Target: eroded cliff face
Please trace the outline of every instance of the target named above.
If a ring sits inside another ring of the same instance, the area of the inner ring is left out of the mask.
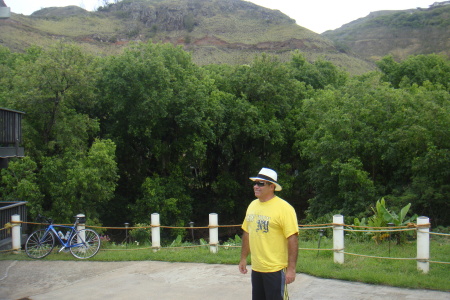
[[[166,1],[153,3],[143,2],[120,2],[105,9],[103,11],[108,12],[120,17],[130,20],[138,21],[148,28],[157,26],[159,30],[169,31],[180,30],[192,31],[195,26],[199,26],[203,20],[213,18],[218,15],[225,16],[243,17],[262,20],[270,24],[290,23],[294,25],[295,21],[282,13],[278,11],[271,10],[261,7],[249,2],[238,0],[223,0],[219,1],[203,0],[196,0],[194,1]]]
[[[43,8],[30,16],[14,15],[8,22],[0,19],[0,30],[2,34],[2,44],[14,51],[23,51],[31,45],[45,46],[61,39],[79,44],[87,50],[99,55],[119,54],[124,47],[133,42],[154,42],[171,43],[191,52],[193,61],[198,64],[213,64],[217,63],[238,64],[247,64],[252,62],[257,55],[264,53],[277,56],[283,61],[290,60],[292,51],[300,50],[310,62],[320,57],[329,60],[346,69],[356,71],[351,73],[363,73],[373,69],[372,64],[338,51],[332,42],[318,34],[296,24],[294,20],[277,10],[271,10],[243,0],[127,0],[101,7],[95,12],[90,12],[75,6]]]
[[[310,31],[295,24],[295,21],[277,10],[272,10],[258,6],[249,2],[238,0],[191,0],[185,1],[122,2],[100,9],[100,13],[108,14],[124,20],[125,35],[118,38],[117,43],[124,43],[130,40],[144,40],[149,37],[154,41],[169,42],[176,45],[181,45],[188,49],[194,49],[200,47],[215,47],[223,49],[254,51],[287,51],[299,49],[306,51],[328,51],[337,52],[331,42]],[[274,27],[290,27],[297,27],[299,34],[287,36],[275,36],[276,40],[271,40],[267,33]],[[254,36],[262,36],[267,35],[268,39],[260,38],[248,38],[254,31]],[[241,25],[246,22],[251,26]]]
[[[326,32],[321,35],[332,40],[338,45],[355,54],[365,59],[375,61],[387,55],[391,55],[398,60],[402,60],[412,55],[427,54],[437,53],[450,57],[450,24],[449,19],[450,9],[450,5],[444,5],[440,6],[434,6],[427,9],[416,9],[400,11],[383,11],[369,14],[367,17],[359,19],[343,26],[336,30]]]
[[[422,28],[403,28],[395,29],[384,27],[375,28],[369,32],[363,31],[359,32],[355,32],[349,37],[333,39],[338,43],[344,43],[348,49],[359,56],[369,60],[377,60],[387,55],[392,55],[397,59],[402,60],[412,55],[438,53],[450,57],[450,41],[448,28],[436,27],[431,27],[426,29]]]

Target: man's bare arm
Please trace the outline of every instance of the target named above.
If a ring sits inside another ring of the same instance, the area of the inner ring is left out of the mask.
[[[298,234],[294,234],[289,237],[288,238],[288,264],[286,272],[286,283],[289,284],[295,281],[296,271],[296,267],[298,255]]]

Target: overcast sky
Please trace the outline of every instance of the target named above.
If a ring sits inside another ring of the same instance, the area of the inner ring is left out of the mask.
[[[436,0],[316,0],[252,0],[249,2],[272,9],[277,9],[296,20],[297,24],[307,28],[318,33],[338,28],[343,25],[359,18],[367,16],[370,12],[382,10],[402,10],[420,7],[427,8],[436,1],[441,2]],[[4,0],[6,5],[10,7],[12,12],[19,14],[29,15],[35,11],[45,7],[76,5],[91,11],[95,10],[107,0]],[[108,1],[113,3],[113,0]]]

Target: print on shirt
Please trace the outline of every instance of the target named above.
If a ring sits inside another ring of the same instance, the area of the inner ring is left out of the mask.
[[[251,223],[252,222],[256,222],[256,232],[258,232],[260,231],[264,233],[268,233],[269,231],[270,217],[261,215],[249,214],[247,217],[247,222]]]

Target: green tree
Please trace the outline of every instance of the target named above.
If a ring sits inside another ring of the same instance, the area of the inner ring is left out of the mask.
[[[105,191],[98,191],[90,186],[91,197],[87,196],[88,191],[81,188],[81,180],[89,180],[85,184],[100,182],[99,185],[106,189],[114,187],[117,179],[113,176],[104,178],[115,171],[100,169],[108,165],[97,166],[99,174],[94,172],[92,167],[87,166],[89,160],[94,154],[99,142],[92,144],[99,128],[99,122],[91,116],[95,98],[96,60],[75,45],[58,42],[46,50],[34,46],[27,49],[26,53],[13,55],[9,59],[8,87],[3,94],[5,105],[25,112],[22,129],[26,154],[36,165],[34,169],[36,189],[44,196],[35,201],[33,210],[51,214],[56,219],[67,220],[75,214],[82,211],[87,212],[93,217],[99,214],[97,202],[105,203]],[[95,197],[92,207],[82,199]],[[113,152],[110,159],[115,159]]]
[[[31,216],[35,217],[40,213],[42,213],[42,205],[44,196],[41,192],[37,180],[36,171],[37,173],[37,165],[30,157],[25,157],[18,159],[13,159],[10,161],[7,169],[1,169],[0,193],[2,201],[27,201],[28,210]]]
[[[113,142],[109,140],[96,140],[92,145],[87,154],[79,153],[67,153],[67,157],[50,157],[44,160],[41,177],[42,183],[48,189],[47,192],[52,200],[50,206],[47,208],[56,219],[63,221],[69,221],[75,214],[84,213],[91,219],[103,216],[108,203],[113,198],[118,179],[117,170],[117,166],[115,160],[115,146]]]
[[[338,68],[330,62],[323,59],[319,59],[312,63],[309,63],[303,55],[298,51],[293,53],[290,66],[293,70],[294,78],[301,82],[305,82],[306,84],[311,86],[315,89],[323,89],[327,86],[339,87],[345,84],[349,75]]]
[[[98,122],[88,116],[93,103],[95,76],[95,63],[94,58],[86,54],[77,46],[60,42],[52,46],[49,50],[39,51],[33,48],[27,53],[16,59],[15,75],[9,101],[10,105],[16,109],[26,112],[23,129],[26,133],[25,138],[26,147],[34,153],[29,153],[33,156],[58,154],[68,149],[83,147],[85,150],[93,134],[98,131]]]
[[[395,62],[392,56],[388,56],[377,62],[377,64],[383,73],[383,80],[389,82],[396,88],[403,86],[408,86],[415,84],[422,86],[427,82],[430,82],[436,85],[442,86],[445,90],[449,91],[450,87],[450,60],[446,57],[434,54],[430,54],[428,55],[421,55],[411,56],[399,63]]]
[[[442,136],[447,136],[450,122],[448,116],[449,94],[432,86],[418,87],[414,85],[409,88],[395,89],[379,81],[379,77],[375,73],[351,81],[339,90],[325,90],[312,99],[304,102],[303,115],[305,126],[298,131],[298,148],[301,154],[309,159],[309,166],[306,172],[316,194],[310,201],[309,213],[314,217],[330,211],[339,211],[347,215],[356,215],[364,213],[363,208],[368,206],[381,196],[388,198],[395,209],[399,209],[411,201],[413,210],[422,214],[434,214],[439,209],[447,209],[441,202],[447,197],[446,184],[436,179],[443,174],[438,168],[434,174],[430,168],[426,168],[424,162],[436,164],[441,163],[445,158],[433,154],[438,153],[444,156],[450,145]],[[434,175],[428,180],[434,184],[428,188],[434,199],[425,203],[423,185],[425,176],[429,176],[430,172]],[[447,179],[445,171],[443,180]]]
[[[161,222],[170,226],[183,227],[187,225],[192,215],[192,204],[193,200],[190,196],[188,190],[188,185],[184,179],[183,172],[173,172],[170,176],[162,177],[156,174],[152,177],[147,177],[142,186],[142,197],[138,199],[136,203],[132,208],[134,212],[135,223],[148,222],[151,213],[159,213]],[[185,232],[185,230],[172,230],[171,237],[174,237]]]
[[[9,49],[3,46],[0,46],[0,106],[4,107],[8,106],[6,100],[8,96],[6,93],[11,87],[10,80],[11,82],[12,76],[13,55]]]
[[[426,154],[421,157],[417,157],[413,162],[412,166],[413,174],[411,189],[404,197],[414,201],[414,207],[415,211],[421,211],[426,215],[432,217],[434,224],[450,224],[450,220],[448,214],[450,210],[450,205],[448,200],[450,197],[450,149],[438,149],[435,145],[430,145]]]
[[[259,171],[262,166],[271,167],[279,171],[281,180],[286,183],[288,187],[297,179],[301,186],[301,181],[297,174],[300,168],[299,157],[292,150],[295,139],[295,125],[293,114],[305,98],[312,94],[312,88],[295,79],[290,66],[269,55],[262,55],[255,58],[251,64],[239,66],[209,66],[205,67],[218,88],[222,106],[221,120],[215,126],[216,139],[209,147],[208,164],[211,176],[210,190],[207,198],[212,199],[210,206],[226,213],[226,217],[240,222],[245,212],[245,208],[238,199],[250,201],[254,196],[248,180],[249,175]],[[286,196],[298,197],[294,193],[289,196],[286,191]]]
[[[202,172],[206,172],[202,164],[206,157],[207,143],[214,138],[214,126],[219,108],[218,99],[210,95],[215,89],[212,82],[201,69],[192,63],[190,54],[177,47],[167,44],[139,43],[127,49],[119,56],[106,58],[103,62],[102,75],[97,86],[102,96],[98,108],[98,115],[102,120],[102,135],[113,139],[117,146],[117,153],[121,179],[116,201],[120,202],[141,197],[141,186],[147,178],[156,175],[164,177],[169,176],[175,171],[192,185],[193,191],[201,184]]]

